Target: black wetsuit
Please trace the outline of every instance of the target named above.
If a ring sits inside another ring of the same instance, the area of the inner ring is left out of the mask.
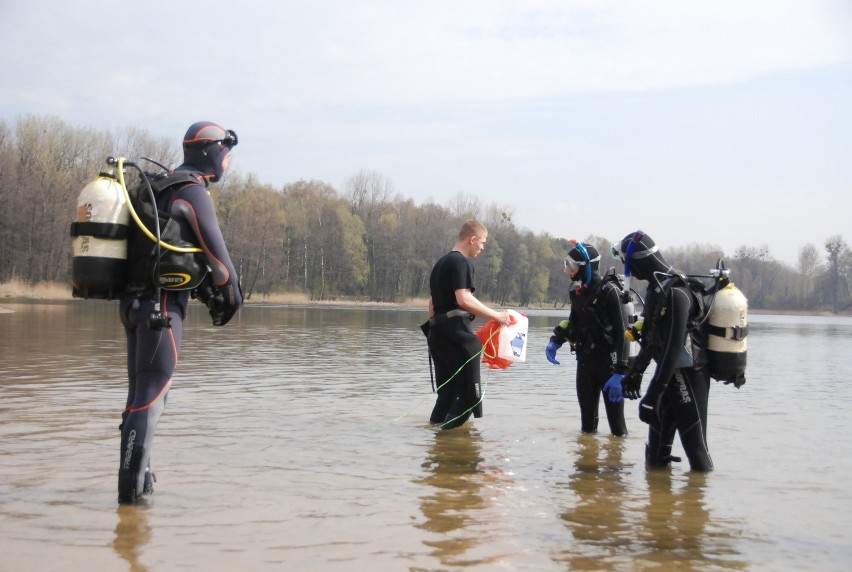
[[[126,332],[127,348],[128,396],[122,418],[121,452],[118,479],[119,502],[134,502],[144,493],[152,493],[152,475],[150,471],[150,455],[156,426],[163,411],[177,361],[182,338],[183,323],[190,295],[189,291],[163,291],[161,298],[161,312],[171,318],[170,328],[152,329],[147,323],[153,309],[153,282],[146,291],[122,295],[120,303],[120,316]],[[204,184],[189,184],[168,187],[158,197],[158,209],[180,218],[191,227],[198,240],[198,244],[205,252],[213,283],[221,289],[230,317],[243,302],[233,264],[228,253],[216,216],[215,208]]]
[[[646,461],[651,465],[664,466],[670,463],[674,437],[677,432],[692,470],[710,471],[714,468],[707,444],[707,420],[710,380],[706,354],[707,338],[703,328],[697,327],[704,311],[700,297],[691,290],[680,277],[665,277],[661,285],[651,284],[646,294],[642,349],[636,359],[636,368],[642,372],[652,358],[658,363],[646,393],[640,404],[640,418],[649,424],[649,435],[646,450]]]
[[[568,331],[557,326],[550,340],[563,344],[566,340],[571,342],[576,353],[577,364],[576,377],[576,389],[581,412],[581,431],[588,433],[597,432],[599,419],[598,412],[603,386],[614,373],[623,374],[627,372],[630,344],[623,334],[629,325],[629,307],[623,302],[621,290],[610,280],[604,280],[595,272],[590,284],[573,290],[570,294],[571,306]],[[628,432],[624,416],[624,401],[615,403],[604,397],[604,404],[611,434],[624,437]]]
[[[469,315],[462,312],[456,300],[455,291],[461,289],[475,290],[473,283],[474,269],[468,259],[458,251],[452,251],[439,259],[433,268],[430,278],[430,286],[434,315],[430,322],[428,344],[434,361],[438,396],[430,418],[430,423],[439,424],[444,430],[460,426],[473,414],[477,417],[481,416],[480,366],[479,359],[482,343],[472,328]],[[447,318],[447,312],[462,314]]]

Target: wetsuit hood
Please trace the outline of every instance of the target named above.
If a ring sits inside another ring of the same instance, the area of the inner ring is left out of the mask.
[[[613,246],[613,255],[621,259],[625,266],[625,277],[635,276],[639,280],[649,280],[656,272],[669,273],[672,269],[658,249],[652,238],[643,231],[639,230],[624,237],[618,246]]]
[[[217,124],[207,121],[199,121],[190,126],[183,139],[184,165],[189,166],[202,173],[205,179],[214,182],[219,181],[228,167],[231,149],[239,143],[236,133],[231,130],[226,130]]]
[[[573,278],[574,287],[584,286],[588,287],[595,276],[599,277],[598,272],[600,261],[600,254],[594,246],[588,243],[580,243],[572,240],[573,247],[568,253],[564,261],[566,268],[570,267],[574,267],[578,269]]]

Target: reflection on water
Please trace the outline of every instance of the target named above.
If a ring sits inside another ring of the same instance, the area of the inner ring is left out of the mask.
[[[624,499],[629,489],[624,479],[623,452],[626,440],[619,437],[594,435],[579,433],[577,440],[575,469],[568,479],[568,486],[574,495],[575,504],[561,515],[574,539],[582,545],[595,547],[595,551],[569,552],[571,567],[578,570],[599,570],[614,555],[618,556],[618,548],[630,542],[633,529],[626,520]]]
[[[138,506],[120,505],[117,509],[118,521],[115,528],[115,536],[113,544],[116,553],[129,564],[129,571],[134,572],[146,572],[150,569],[139,561],[142,550],[152,537],[152,530],[147,518],[148,507],[143,505]]]
[[[475,527],[485,524],[478,518],[486,502],[482,492],[482,472],[480,465],[483,461],[480,448],[482,437],[468,426],[456,431],[443,431],[436,434],[433,446],[429,448],[427,460],[422,464],[427,474],[416,481],[435,489],[421,499],[421,508],[425,521],[417,526],[438,535],[438,540],[424,540],[424,544],[435,549],[430,553],[439,559],[441,563],[450,566],[462,566],[466,564],[461,557],[475,544],[480,536]]]
[[[676,478],[671,468],[656,468],[645,472],[648,495],[645,505],[646,521],[636,531],[636,539],[645,551],[640,556],[643,561],[659,565],[665,564],[688,570],[705,570],[712,566],[718,569],[742,569],[748,567],[748,563],[736,558],[737,554],[733,540],[737,530],[710,530],[711,515],[704,498],[708,473],[690,472]]]
[[[557,368],[543,358],[554,317],[541,310],[531,312],[528,360],[503,371],[483,370],[487,414],[457,431],[435,432],[427,423],[433,402],[425,343],[419,328],[426,310],[248,306],[227,328],[213,328],[201,307],[191,306],[181,358],[152,453],[158,488],[147,506],[118,506],[115,499],[120,415],[126,390],[123,337],[114,303],[2,304],[13,312],[0,314],[0,542],[3,570],[77,570],[423,570],[712,570],[763,569],[846,570],[852,554],[852,489],[847,486],[852,469],[852,394],[845,389],[852,366],[852,320],[755,316],[750,322],[748,383],[739,390],[713,383],[708,438],[717,469],[712,474],[692,473],[680,463],[666,470],[646,471],[643,458],[645,426],[638,421],[635,402],[627,403],[628,438],[580,434],[572,359]]]

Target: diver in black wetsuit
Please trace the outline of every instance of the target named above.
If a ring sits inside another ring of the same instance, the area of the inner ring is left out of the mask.
[[[481,417],[480,368],[479,354],[483,344],[471,326],[471,315],[495,320],[504,325],[509,325],[510,316],[506,311],[500,312],[490,309],[473,296],[475,288],[473,284],[474,268],[468,259],[477,256],[484,248],[488,233],[486,227],[477,220],[468,220],[461,228],[453,250],[439,259],[433,267],[430,277],[428,343],[435,366],[435,373],[438,385],[438,396],[430,418],[431,423],[443,429],[452,429],[465,423],[472,413],[477,417]]]
[[[129,383],[125,410],[122,414],[120,462],[118,476],[118,500],[122,503],[137,502],[142,496],[153,492],[153,474],[150,469],[150,456],[156,426],[165,406],[182,339],[182,328],[190,295],[189,290],[161,290],[159,300],[153,278],[142,271],[143,280],[132,280],[140,275],[138,269],[130,268],[131,283],[137,285],[122,296],[120,302],[120,316],[127,337],[127,367]],[[165,188],[157,197],[157,208],[191,230],[196,239],[195,243],[205,252],[211,285],[199,290],[202,300],[209,306],[214,326],[224,325],[232,318],[243,302],[237,275],[227,249],[217,220],[215,208],[206,188],[209,182],[218,182],[228,167],[231,149],[237,144],[236,134],[210,122],[197,122],[190,127],[183,140],[184,162],[174,171],[191,173],[197,182],[185,182]],[[128,260],[134,260],[133,252],[129,252]]]
[[[568,340],[577,358],[576,389],[581,412],[581,430],[586,433],[597,432],[600,395],[614,386],[621,393],[621,381],[628,369],[630,343],[623,334],[629,326],[630,314],[627,295],[615,282],[614,270],[604,281],[598,271],[601,256],[592,244],[576,243],[564,260],[564,271],[573,281],[570,294],[571,308],[569,318],[556,326],[545,351],[548,360],[558,366],[556,351]],[[616,402],[605,398],[604,405],[611,433],[617,436],[626,436],[628,432],[625,420],[623,398]]]
[[[707,338],[702,328],[693,326],[700,322],[704,310],[701,298],[690,289],[684,276],[677,274],[665,260],[652,239],[640,230],[626,236],[618,246],[613,246],[613,252],[625,265],[625,276],[648,281],[639,354],[622,383],[625,396],[632,399],[640,397],[641,375],[653,358],[658,364],[639,405],[639,418],[650,426],[646,448],[646,463],[650,466],[664,466],[679,459],[671,455],[674,437],[677,432],[692,470],[707,472],[713,470],[713,463],[709,453],[706,434],[710,379],[706,356]]]

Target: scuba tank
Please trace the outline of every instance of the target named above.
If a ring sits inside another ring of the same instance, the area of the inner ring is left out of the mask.
[[[73,238],[72,279],[72,297],[80,298],[115,299],[122,293],[125,285],[129,216],[127,195],[114,173],[101,172],[96,179],[85,186],[78,197],[76,220],[71,223],[70,233]]]
[[[711,377],[726,383],[733,383],[737,388],[745,383],[745,373],[747,358],[747,299],[733,283],[728,282],[716,292],[707,319],[708,346],[707,351]]]
[[[726,384],[732,383],[738,388],[745,383],[745,372],[747,361],[747,298],[729,279],[730,270],[725,267],[723,262],[720,258],[715,269],[711,269],[709,276],[683,276],[683,283],[687,285],[704,307],[701,318],[689,326],[689,332],[702,328],[707,335],[706,357],[710,377]],[[640,340],[645,336],[644,323],[650,317],[644,315],[636,319],[624,333],[631,342]],[[701,286],[697,278],[713,278],[712,286]]]
[[[103,172],[80,192],[77,207],[77,220],[72,223],[70,231],[73,238],[72,281],[72,296],[80,298],[114,299],[126,292],[140,292],[153,289],[159,299],[159,289],[186,290],[197,288],[208,272],[202,249],[194,245],[194,233],[188,225],[158,212],[155,195],[173,184],[197,182],[195,177],[187,173],[166,174],[150,177],[135,164],[122,158],[108,157],[106,163],[115,169],[107,174]],[[124,179],[125,166],[136,167],[143,182],[142,188],[129,192]]]

